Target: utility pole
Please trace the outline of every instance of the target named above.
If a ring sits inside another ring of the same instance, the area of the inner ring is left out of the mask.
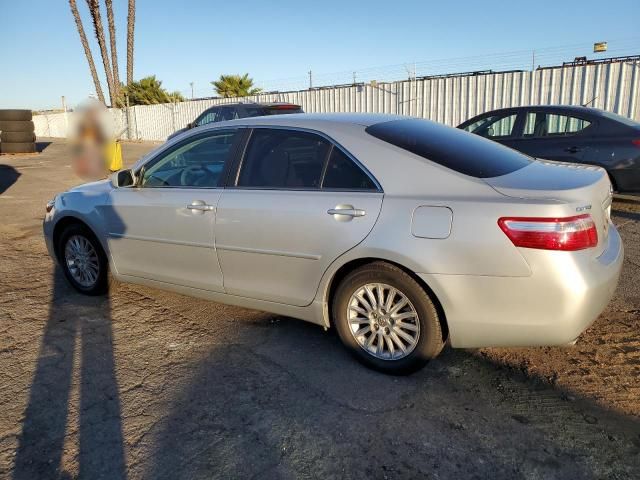
[[[129,96],[126,92],[125,96],[126,106],[126,110],[127,132],[127,138],[128,140],[132,140],[131,116],[130,104],[129,100]]]
[[[353,83],[355,86],[356,82],[356,73],[354,70],[353,75]]]
[[[191,98],[193,101],[194,97],[194,82],[190,82],[191,92]]]
[[[308,71],[309,79],[309,89],[312,89],[313,85],[312,82],[312,71],[310,70]]]
[[[66,101],[65,96],[61,96],[62,108],[64,113],[65,127],[68,132],[68,117],[67,112]]]
[[[535,50],[532,50],[532,71],[536,70],[535,69]]]

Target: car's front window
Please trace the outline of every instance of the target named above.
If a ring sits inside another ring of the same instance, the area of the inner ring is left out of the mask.
[[[491,115],[483,118],[465,127],[464,130],[487,138],[494,138],[507,137],[512,135],[516,120],[518,114],[514,113],[507,115]]]
[[[214,188],[219,185],[220,177],[230,153],[237,131],[227,131],[199,138],[178,146],[156,160],[150,162],[150,166],[144,168],[141,183],[141,187],[169,187]]]

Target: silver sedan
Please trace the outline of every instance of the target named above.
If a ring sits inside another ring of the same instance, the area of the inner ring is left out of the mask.
[[[326,327],[335,327],[347,348],[368,366],[394,374],[412,373],[438,354],[447,340],[455,347],[563,345],[573,342],[605,308],[617,284],[623,258],[622,240],[610,220],[611,185],[604,169],[536,160],[478,136],[424,120],[380,115],[298,115],[241,119],[190,130],[163,145],[129,169],[118,172],[110,179],[80,186],[58,195],[48,205],[43,229],[51,256],[61,265],[70,284],[89,296],[106,292],[109,272],[117,280],[142,284],[227,303],[299,318]]]

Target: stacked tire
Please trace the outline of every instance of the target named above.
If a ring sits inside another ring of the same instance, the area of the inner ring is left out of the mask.
[[[35,136],[31,110],[11,109],[0,110],[0,153],[31,153],[36,152]]]

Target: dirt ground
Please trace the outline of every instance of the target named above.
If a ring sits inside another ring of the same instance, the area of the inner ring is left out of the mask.
[[[87,298],[73,292],[48,258],[40,230],[45,203],[56,193],[80,182],[72,174],[63,141],[43,142],[39,156],[0,156],[0,478],[174,479],[179,478],[444,478],[640,479],[640,201],[616,200],[612,214],[625,242],[626,258],[620,286],[612,303],[574,347],[559,348],[447,350],[421,372],[397,379],[367,370],[350,358],[333,333],[297,320],[203,301],[139,286],[116,285],[107,298]],[[125,163],[131,163],[154,145],[124,144]]]

